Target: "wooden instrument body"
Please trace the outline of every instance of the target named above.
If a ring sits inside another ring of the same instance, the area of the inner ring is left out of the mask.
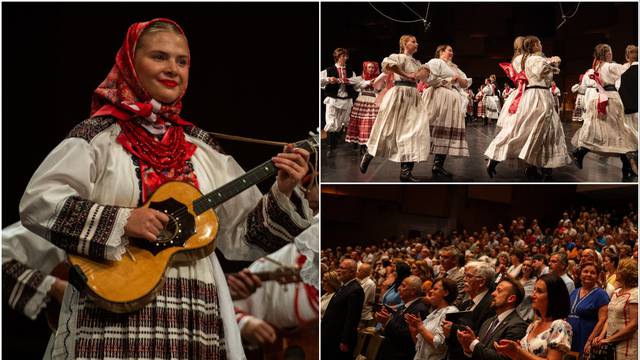
[[[100,307],[116,313],[126,313],[138,310],[153,300],[164,284],[164,276],[167,268],[173,264],[185,261],[193,261],[210,255],[213,250],[218,228],[218,219],[212,208],[198,215],[193,208],[193,201],[202,197],[200,191],[190,184],[181,182],[167,182],[157,189],[143,206],[153,208],[166,213],[171,219],[168,225],[177,224],[170,232],[172,236],[184,232],[194,233],[184,240],[184,245],[171,245],[172,238],[160,243],[146,242],[141,239],[135,239],[127,246],[128,250],[119,261],[100,261],[77,255],[68,255],[72,268],[70,282],[76,287],[86,292]],[[182,217],[194,219],[193,227],[189,229],[182,227],[180,218],[175,213],[175,209],[169,209],[165,206],[167,202],[182,205],[183,210],[179,212]],[[160,249],[155,253],[140,246]]]

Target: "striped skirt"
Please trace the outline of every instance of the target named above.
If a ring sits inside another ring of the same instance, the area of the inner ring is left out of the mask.
[[[345,141],[365,145],[368,140],[374,123],[379,110],[379,108],[375,103],[375,96],[366,94],[361,94],[356,100],[352,108]]]

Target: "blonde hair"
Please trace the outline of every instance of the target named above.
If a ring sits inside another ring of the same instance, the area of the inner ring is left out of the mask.
[[[164,32],[172,32],[178,35],[182,36],[186,39],[185,35],[180,28],[173,23],[168,22],[164,21],[157,21],[150,24],[146,27],[144,29],[141,33],[137,41],[136,46],[136,51],[141,46],[143,38],[147,35],[155,33]]]
[[[513,54],[512,60],[519,55],[523,54],[523,44],[525,37],[523,36],[519,36],[514,39],[513,47],[514,51],[514,56]]]
[[[526,62],[528,56],[532,55],[536,55],[535,54],[534,50],[536,45],[540,43],[540,41],[538,37],[531,35],[525,37],[523,41],[523,45],[522,49],[523,53],[523,57],[521,61],[521,66],[523,71],[525,70],[525,66]]]
[[[628,61],[638,61],[638,47],[634,45],[628,45],[625,50],[625,57],[626,57]]]
[[[415,36],[409,34],[405,34],[400,37],[399,43],[400,49],[400,53],[403,53],[405,44],[410,41],[411,38],[415,39]]]
[[[595,46],[593,55],[594,59],[593,62],[592,67],[594,71],[597,71],[602,63],[607,61],[606,60],[606,55],[607,53],[612,51],[610,46],[607,44],[602,43]]]
[[[326,272],[323,276],[323,280],[326,280],[329,286],[333,287],[334,293],[341,285],[341,283],[339,279],[336,271],[328,271],[330,272]],[[329,289],[324,289],[327,290]]]
[[[626,258],[619,261],[619,264],[617,270],[617,275],[616,280],[622,283],[626,287],[637,287],[638,281],[638,264],[636,260],[632,258]]]

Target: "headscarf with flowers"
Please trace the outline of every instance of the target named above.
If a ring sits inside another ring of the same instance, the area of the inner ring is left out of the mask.
[[[95,90],[92,98],[91,113],[92,117],[109,115],[115,117],[122,130],[117,140],[126,150],[139,159],[139,163],[142,182],[142,196],[141,201],[145,202],[149,195],[161,185],[170,180],[187,181],[198,186],[195,174],[187,161],[196,150],[196,146],[186,141],[183,127],[192,124],[179,117],[182,106],[181,100],[187,87],[172,104],[163,104],[152,98],[142,86],[134,67],[136,47],[144,30],[152,24],[159,22],[172,24],[183,36],[185,34],[179,25],[170,19],[158,18],[147,22],[139,22],[130,26],[122,46],[116,55],[115,64],[104,81]]]

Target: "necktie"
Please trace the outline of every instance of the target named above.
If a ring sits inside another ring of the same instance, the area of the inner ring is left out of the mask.
[[[473,300],[469,299],[462,302],[461,306],[461,310],[464,311],[469,310],[474,304]]]
[[[397,308],[397,310],[396,312],[398,316],[401,316],[402,314],[406,309],[406,308],[405,304],[399,304]]]
[[[484,344],[486,344],[486,341],[490,339],[497,327],[499,323],[499,322],[497,315],[490,325],[486,332],[482,338],[480,342]]]

